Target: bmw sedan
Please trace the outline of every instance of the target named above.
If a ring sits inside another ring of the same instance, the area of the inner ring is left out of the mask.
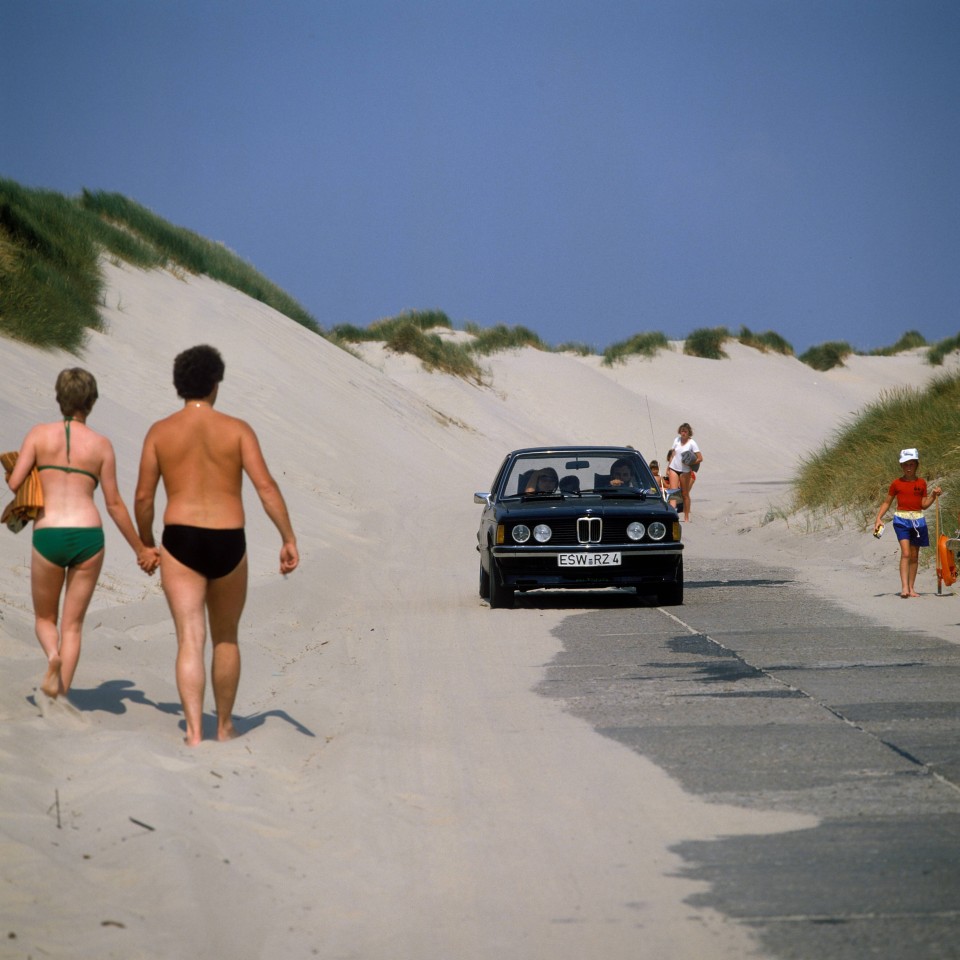
[[[561,446],[518,449],[505,457],[489,492],[475,492],[474,501],[483,507],[478,533],[480,595],[493,607],[512,607],[516,592],[545,588],[575,589],[617,587],[634,589],[640,595],[654,594],[661,605],[683,604],[683,548],[678,514],[665,500],[642,455],[631,447],[601,446]]]

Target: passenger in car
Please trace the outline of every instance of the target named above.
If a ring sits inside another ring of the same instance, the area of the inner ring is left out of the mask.
[[[560,479],[559,484],[559,488],[561,492],[571,494],[580,494],[580,482],[578,477],[574,475],[569,475]]]
[[[534,472],[528,479],[525,493],[536,493],[543,494],[556,492],[558,488],[559,482],[557,471],[551,467],[547,467]]]

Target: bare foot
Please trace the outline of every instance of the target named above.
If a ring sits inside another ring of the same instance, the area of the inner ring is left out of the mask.
[[[920,597],[919,593],[915,591],[910,591],[908,595],[910,597]]]
[[[239,734],[231,723],[219,728],[218,729],[217,737],[218,741],[227,741],[238,737]]]
[[[40,687],[41,691],[51,699],[55,699],[61,691],[61,679],[60,675],[61,665],[61,660],[58,654],[48,661],[48,668]]]
[[[188,735],[183,738],[183,742],[186,746],[191,747],[195,747],[199,745],[202,741],[202,736],[193,737]]]

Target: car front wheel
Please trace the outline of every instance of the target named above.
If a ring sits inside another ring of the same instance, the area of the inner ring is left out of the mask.
[[[489,591],[488,598],[491,609],[500,608],[513,608],[515,596],[514,589],[502,584],[495,561],[491,560],[491,567],[488,578],[489,582]]]
[[[675,581],[666,585],[657,592],[659,606],[675,606],[683,604],[684,584],[683,563],[682,557],[678,564]]]

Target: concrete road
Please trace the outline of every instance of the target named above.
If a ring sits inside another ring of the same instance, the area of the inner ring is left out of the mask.
[[[960,957],[960,648],[926,636],[877,626],[813,595],[791,581],[789,572],[736,562],[707,561],[691,569],[683,608],[635,608],[622,597],[598,597],[599,610],[568,616],[557,630],[564,649],[549,666],[538,692],[567,702],[569,711],[589,721],[599,733],[634,749],[676,778],[685,789],[705,799],[757,809],[802,812],[821,818],[815,829],[685,843],[674,849],[684,860],[683,876],[709,882],[709,891],[690,899],[693,906],[711,908],[752,929],[769,957],[891,960]],[[519,606],[555,606],[558,595],[531,594],[518,600]]]

